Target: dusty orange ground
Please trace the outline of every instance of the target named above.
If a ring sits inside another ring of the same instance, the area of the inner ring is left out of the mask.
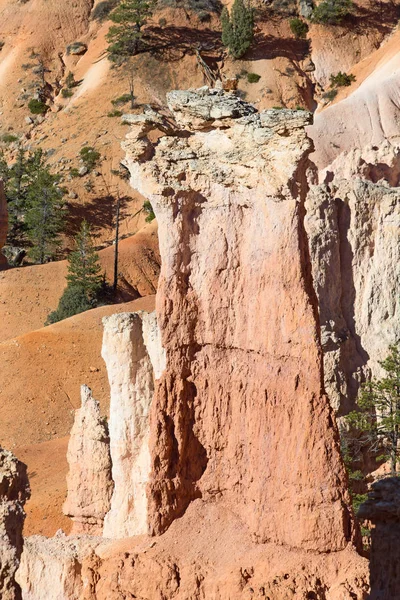
[[[28,473],[31,489],[31,499],[25,507],[27,515],[24,529],[25,535],[39,534],[48,536],[52,536],[61,527],[67,534],[71,526],[70,520],[62,514],[62,507],[66,494],[66,476],[68,467],[66,457],[68,437],[52,440],[48,442],[15,448],[15,453],[21,461],[28,465]]]
[[[66,283],[67,261],[60,261],[42,265],[0,271],[0,342],[43,327],[45,321],[49,312],[55,309]],[[119,252],[119,288],[123,299],[128,300],[155,293],[158,279],[160,259],[158,247],[157,226],[155,222],[144,227],[137,235],[121,240]],[[101,263],[106,273],[108,282],[113,279],[114,247],[111,246],[99,253]],[[2,376],[0,376],[0,398],[1,396],[1,384]]]
[[[80,406],[79,389],[80,383],[87,383],[93,390],[95,396],[100,402],[104,414],[108,412],[109,390],[105,366],[100,354],[102,337],[102,317],[117,312],[154,309],[154,295],[131,302],[114,306],[101,307],[46,328],[0,344],[1,382],[0,405],[0,445],[12,449],[18,458],[27,464],[32,492],[32,496],[27,506],[26,534],[52,535],[60,528],[69,530],[69,520],[62,515],[62,506],[66,493],[66,477],[67,469],[66,454],[69,432],[72,426],[74,410]]]

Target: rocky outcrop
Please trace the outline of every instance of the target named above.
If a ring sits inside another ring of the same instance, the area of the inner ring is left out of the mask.
[[[400,307],[398,302],[400,286],[400,188],[391,188],[354,178],[349,181],[336,179],[331,185],[312,186],[307,198],[305,224],[309,239],[314,285],[318,297],[322,344],[324,352],[324,369],[326,389],[335,409],[340,416],[353,408],[360,383],[369,375],[382,376],[379,361],[385,358],[390,344],[396,343],[400,338]]]
[[[111,508],[105,518],[104,527],[104,537],[119,538],[148,533],[148,502],[146,488],[149,479],[150,465],[149,436],[150,432],[149,413],[154,391],[152,355],[158,375],[163,370],[162,353],[159,347],[155,315],[148,317],[147,313],[122,313],[104,319],[104,331],[102,355],[106,363],[111,392],[110,411],[110,446],[112,462],[112,476],[115,486],[111,501]],[[146,333],[146,341],[151,351],[148,351],[144,338],[144,329]]]
[[[397,477],[393,477],[378,481],[373,484],[367,500],[360,508],[358,514],[360,519],[365,519],[372,522],[371,541],[370,574],[370,582],[371,590],[369,600],[392,600],[400,597],[400,548],[399,544],[400,526],[400,481]]]
[[[99,403],[93,398],[91,390],[84,384],[81,388],[81,408],[75,412],[75,418],[68,447],[67,459],[69,464],[69,472],[67,478],[68,495],[63,507],[64,513],[73,519],[72,535],[86,533],[93,535],[101,535],[104,517],[110,508],[110,500],[113,488],[111,473],[110,447],[107,423],[105,419],[101,417]]]
[[[84,600],[91,597],[84,594],[90,594],[90,584],[82,570],[82,564],[85,557],[87,562],[101,541],[101,538],[82,536],[67,536],[60,530],[52,539],[37,535],[25,539],[24,548],[19,569],[17,573],[17,579],[23,591],[23,600]]]
[[[21,590],[15,579],[15,573],[19,565],[23,544],[22,531],[25,517],[24,504],[30,495],[30,491],[26,466],[15,458],[12,453],[0,448],[0,599],[5,600],[21,600]]]
[[[3,254],[2,255],[1,249],[5,246],[7,237],[8,229],[8,219],[7,204],[5,195],[4,190],[4,184],[2,180],[0,180],[0,270],[4,269],[7,265],[7,260]]]
[[[312,286],[307,241],[303,224],[305,198],[307,191],[306,172],[312,145],[303,128],[310,122],[309,112],[271,109],[260,114],[234,113],[209,125],[214,103],[218,109],[224,94],[200,91],[202,100],[208,108],[204,117],[196,112],[194,125],[191,99],[186,119],[184,102],[179,102],[177,120],[187,125],[151,143],[141,124],[134,126],[125,143],[126,163],[131,173],[131,184],[152,202],[158,220],[162,265],[157,300],[157,313],[166,355],[166,369],[157,383],[151,410],[150,442],[151,470],[148,485],[148,523],[151,534],[162,534],[176,518],[182,516],[197,497],[208,503],[220,503],[245,522],[255,540],[322,552],[343,550],[354,538],[354,529],[334,418],[323,388],[321,351],[317,323],[317,305]],[[169,106],[175,110],[177,95],[168,95]]]

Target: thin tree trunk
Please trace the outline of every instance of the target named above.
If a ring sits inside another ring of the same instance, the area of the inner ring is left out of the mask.
[[[115,238],[114,259],[114,273],[113,286],[113,290],[115,293],[117,289],[118,277],[118,257],[119,235],[119,229],[120,207],[120,198],[118,193],[116,208]]]

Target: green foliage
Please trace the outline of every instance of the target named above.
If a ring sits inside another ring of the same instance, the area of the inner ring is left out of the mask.
[[[64,218],[63,209],[63,192],[58,185],[60,179],[58,175],[54,175],[43,165],[39,165],[36,176],[30,185],[27,191],[27,207],[25,215],[25,224],[27,236],[32,245],[27,254],[36,262],[42,264],[52,259],[60,244],[59,234],[62,232]]]
[[[400,350],[398,346],[391,346],[389,356],[380,363],[387,375],[380,379],[373,379],[362,386],[358,401],[358,410],[350,412],[346,419],[348,424],[362,435],[365,445],[374,451],[384,448],[384,455],[390,456],[391,474],[396,475],[400,451],[399,447],[400,419]]]
[[[340,23],[350,14],[353,7],[353,3],[352,0],[323,0],[313,11],[311,20],[316,23],[331,25],[335,25]]]
[[[108,18],[110,12],[118,5],[118,0],[105,0],[98,3],[94,8],[91,16],[92,20],[103,21]]]
[[[116,117],[121,117],[123,113],[123,112],[118,109],[113,109],[113,110],[108,112],[107,115],[107,116],[111,118]]]
[[[149,200],[145,200],[143,204],[143,210],[147,215],[145,220],[146,222],[150,222],[154,220],[155,218],[155,214],[153,210],[152,206]]]
[[[28,107],[31,113],[34,114],[45,115],[49,108],[43,101],[36,99],[31,99],[28,104]]]
[[[81,175],[79,175],[79,170],[76,168],[74,167],[69,170],[70,177],[77,178]]]
[[[65,80],[65,84],[67,88],[71,89],[78,86],[78,82],[76,81],[73,73],[71,72],[69,72]]]
[[[338,92],[338,90],[336,89],[331,89],[323,94],[322,97],[327,100],[332,101],[337,96]]]
[[[91,301],[97,297],[102,285],[102,278],[100,275],[101,268],[99,264],[99,257],[94,249],[92,241],[90,225],[84,220],[78,233],[75,239],[75,250],[71,252],[68,258],[68,273],[67,277],[68,285],[80,288],[84,291],[88,300]]]
[[[101,156],[101,154],[92,147],[88,146],[84,146],[80,151],[80,156],[82,161],[84,165],[88,170],[89,172],[92,171],[97,164]]]
[[[301,19],[297,17],[289,20],[290,29],[297,39],[302,39],[306,38],[309,28],[306,22]]]
[[[345,87],[350,86],[352,82],[356,81],[356,79],[355,75],[351,74],[347,74],[340,71],[335,75],[331,74],[330,77],[330,81],[331,87],[337,86],[338,87]]]
[[[131,101],[131,93],[126,93],[113,100],[110,102],[115,106],[121,106]]]
[[[83,290],[78,287],[67,286],[64,291],[60,299],[57,309],[49,314],[47,319],[44,325],[50,325],[95,307],[88,300]]]
[[[101,269],[99,262],[99,256],[95,251],[93,245],[90,225],[84,220],[75,239],[75,247],[68,257],[68,263],[67,286],[63,294],[60,299],[57,310],[49,314],[46,324],[51,324],[80,313],[97,306],[102,294],[104,286],[103,277],[100,275]]]
[[[16,135],[8,133],[9,134],[3,134],[1,138],[1,141],[7,144],[12,143],[18,141],[19,138]]]
[[[249,83],[256,83],[260,80],[261,76],[255,73],[248,73],[247,75],[247,79]]]
[[[242,57],[249,48],[252,42],[254,34],[254,10],[246,0],[234,0],[230,14],[227,8],[224,8],[221,15],[222,35],[222,42],[224,46],[228,48],[231,55],[237,59]]]
[[[110,15],[110,19],[113,21],[114,25],[110,27],[107,39],[109,43],[108,52],[110,60],[114,61],[120,58],[126,58],[130,56],[134,56],[139,50],[139,45],[143,37],[142,28],[147,22],[148,18],[152,16],[155,5],[155,0],[122,0]]]
[[[67,88],[63,88],[61,91],[61,94],[63,98],[69,98],[73,96],[73,91],[71,89]]]

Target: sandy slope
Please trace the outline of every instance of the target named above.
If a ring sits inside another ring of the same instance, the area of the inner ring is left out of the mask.
[[[55,309],[66,283],[67,261],[60,261],[41,265],[8,270],[0,272],[0,342],[42,327],[50,311]],[[136,235],[121,241],[119,259],[119,286],[124,300],[128,300],[155,293],[158,279],[160,259],[158,249],[157,226],[155,222],[146,226]],[[108,281],[113,281],[114,247],[110,246],[99,253],[102,266],[106,273]]]
[[[400,31],[396,31],[390,40],[369,57],[351,70],[358,77],[348,96],[315,116],[315,123],[310,129],[310,134],[314,139],[316,151],[311,157],[317,164],[320,169],[327,168],[342,152],[348,152],[354,148],[363,148],[368,145],[380,146],[386,139],[394,144],[400,142]]]

